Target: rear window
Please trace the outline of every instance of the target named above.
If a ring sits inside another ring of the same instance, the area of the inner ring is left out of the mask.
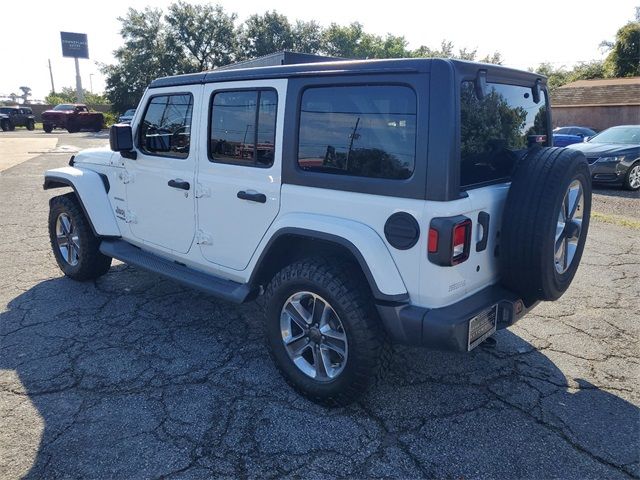
[[[461,166],[460,175],[462,189],[499,181],[508,181],[516,162],[530,145],[537,143],[545,143],[548,135],[546,94],[541,94],[539,104],[534,102],[531,88],[522,86],[488,83],[486,95],[480,100],[476,95],[473,82],[463,82],[461,88]]]
[[[352,86],[312,87],[304,91],[301,104],[298,157],[298,165],[302,170],[356,176],[392,179],[408,179],[413,173],[415,161],[416,126],[416,95],[410,87],[391,85],[357,85]]]

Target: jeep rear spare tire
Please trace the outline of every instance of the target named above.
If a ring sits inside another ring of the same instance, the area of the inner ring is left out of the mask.
[[[564,148],[532,148],[515,168],[503,215],[499,251],[499,255],[502,283],[522,296],[527,304],[540,300],[556,300],[567,290],[578,268],[588,232],[591,207],[591,177],[586,159],[582,152]]]

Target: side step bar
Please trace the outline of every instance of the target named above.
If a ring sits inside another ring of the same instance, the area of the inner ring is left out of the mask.
[[[162,275],[185,285],[234,303],[240,304],[247,300],[252,292],[248,284],[242,284],[192,269],[188,267],[145,251],[122,240],[105,240],[100,243],[100,250],[103,254],[148,271]]]

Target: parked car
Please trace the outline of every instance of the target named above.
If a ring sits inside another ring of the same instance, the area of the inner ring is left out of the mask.
[[[456,351],[471,351],[501,329],[509,327],[542,300],[556,300],[568,289],[580,262],[590,219],[591,179],[585,155],[574,150],[549,148],[551,138],[545,77],[495,65],[440,59],[390,59],[236,68],[157,79],[147,88],[134,124],[111,126],[110,149],[90,149],[74,155],[69,166],[45,172],[44,188],[72,187],[73,191],[50,199],[49,230],[53,253],[62,273],[75,280],[90,280],[108,272],[112,257],[239,304],[262,296],[266,334],[273,359],[288,382],[313,401],[332,406],[346,404],[356,399],[390,361],[390,341]],[[543,144],[526,147],[529,136],[544,135]]]
[[[69,133],[74,133],[83,130],[92,130],[98,132],[103,128],[104,122],[104,117],[102,113],[98,112],[90,112],[86,105],[80,104],[60,104],[53,108],[42,113],[43,129],[46,133],[51,133],[54,128],[58,128],[67,129]]]
[[[0,115],[4,116],[0,120],[0,128],[4,131],[10,130],[11,131],[15,130],[15,127],[20,126],[26,127],[29,130],[34,130],[35,126],[35,119],[31,108],[20,106],[4,106],[0,108]]]
[[[564,147],[572,144],[584,142],[587,139],[597,134],[597,132],[591,128],[574,126],[569,126],[567,127],[559,127],[553,130],[553,145],[557,147]]]
[[[130,124],[135,114],[136,109],[127,109],[118,119],[118,123],[121,123]]]
[[[640,190],[640,125],[613,126],[591,138],[585,143],[572,145],[568,148],[576,149],[584,153],[590,166],[593,181],[598,183],[622,185],[626,190]]]

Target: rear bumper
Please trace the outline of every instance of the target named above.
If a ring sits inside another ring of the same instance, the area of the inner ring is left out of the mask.
[[[521,298],[514,293],[498,285],[494,285],[486,288],[454,304],[445,307],[430,309],[409,305],[394,306],[388,305],[377,305],[383,324],[394,342],[408,345],[421,346],[440,350],[469,351],[469,325],[472,318],[488,310],[493,306],[497,306],[496,319],[496,329],[503,329],[513,324],[533,308],[535,304],[526,307]]]

